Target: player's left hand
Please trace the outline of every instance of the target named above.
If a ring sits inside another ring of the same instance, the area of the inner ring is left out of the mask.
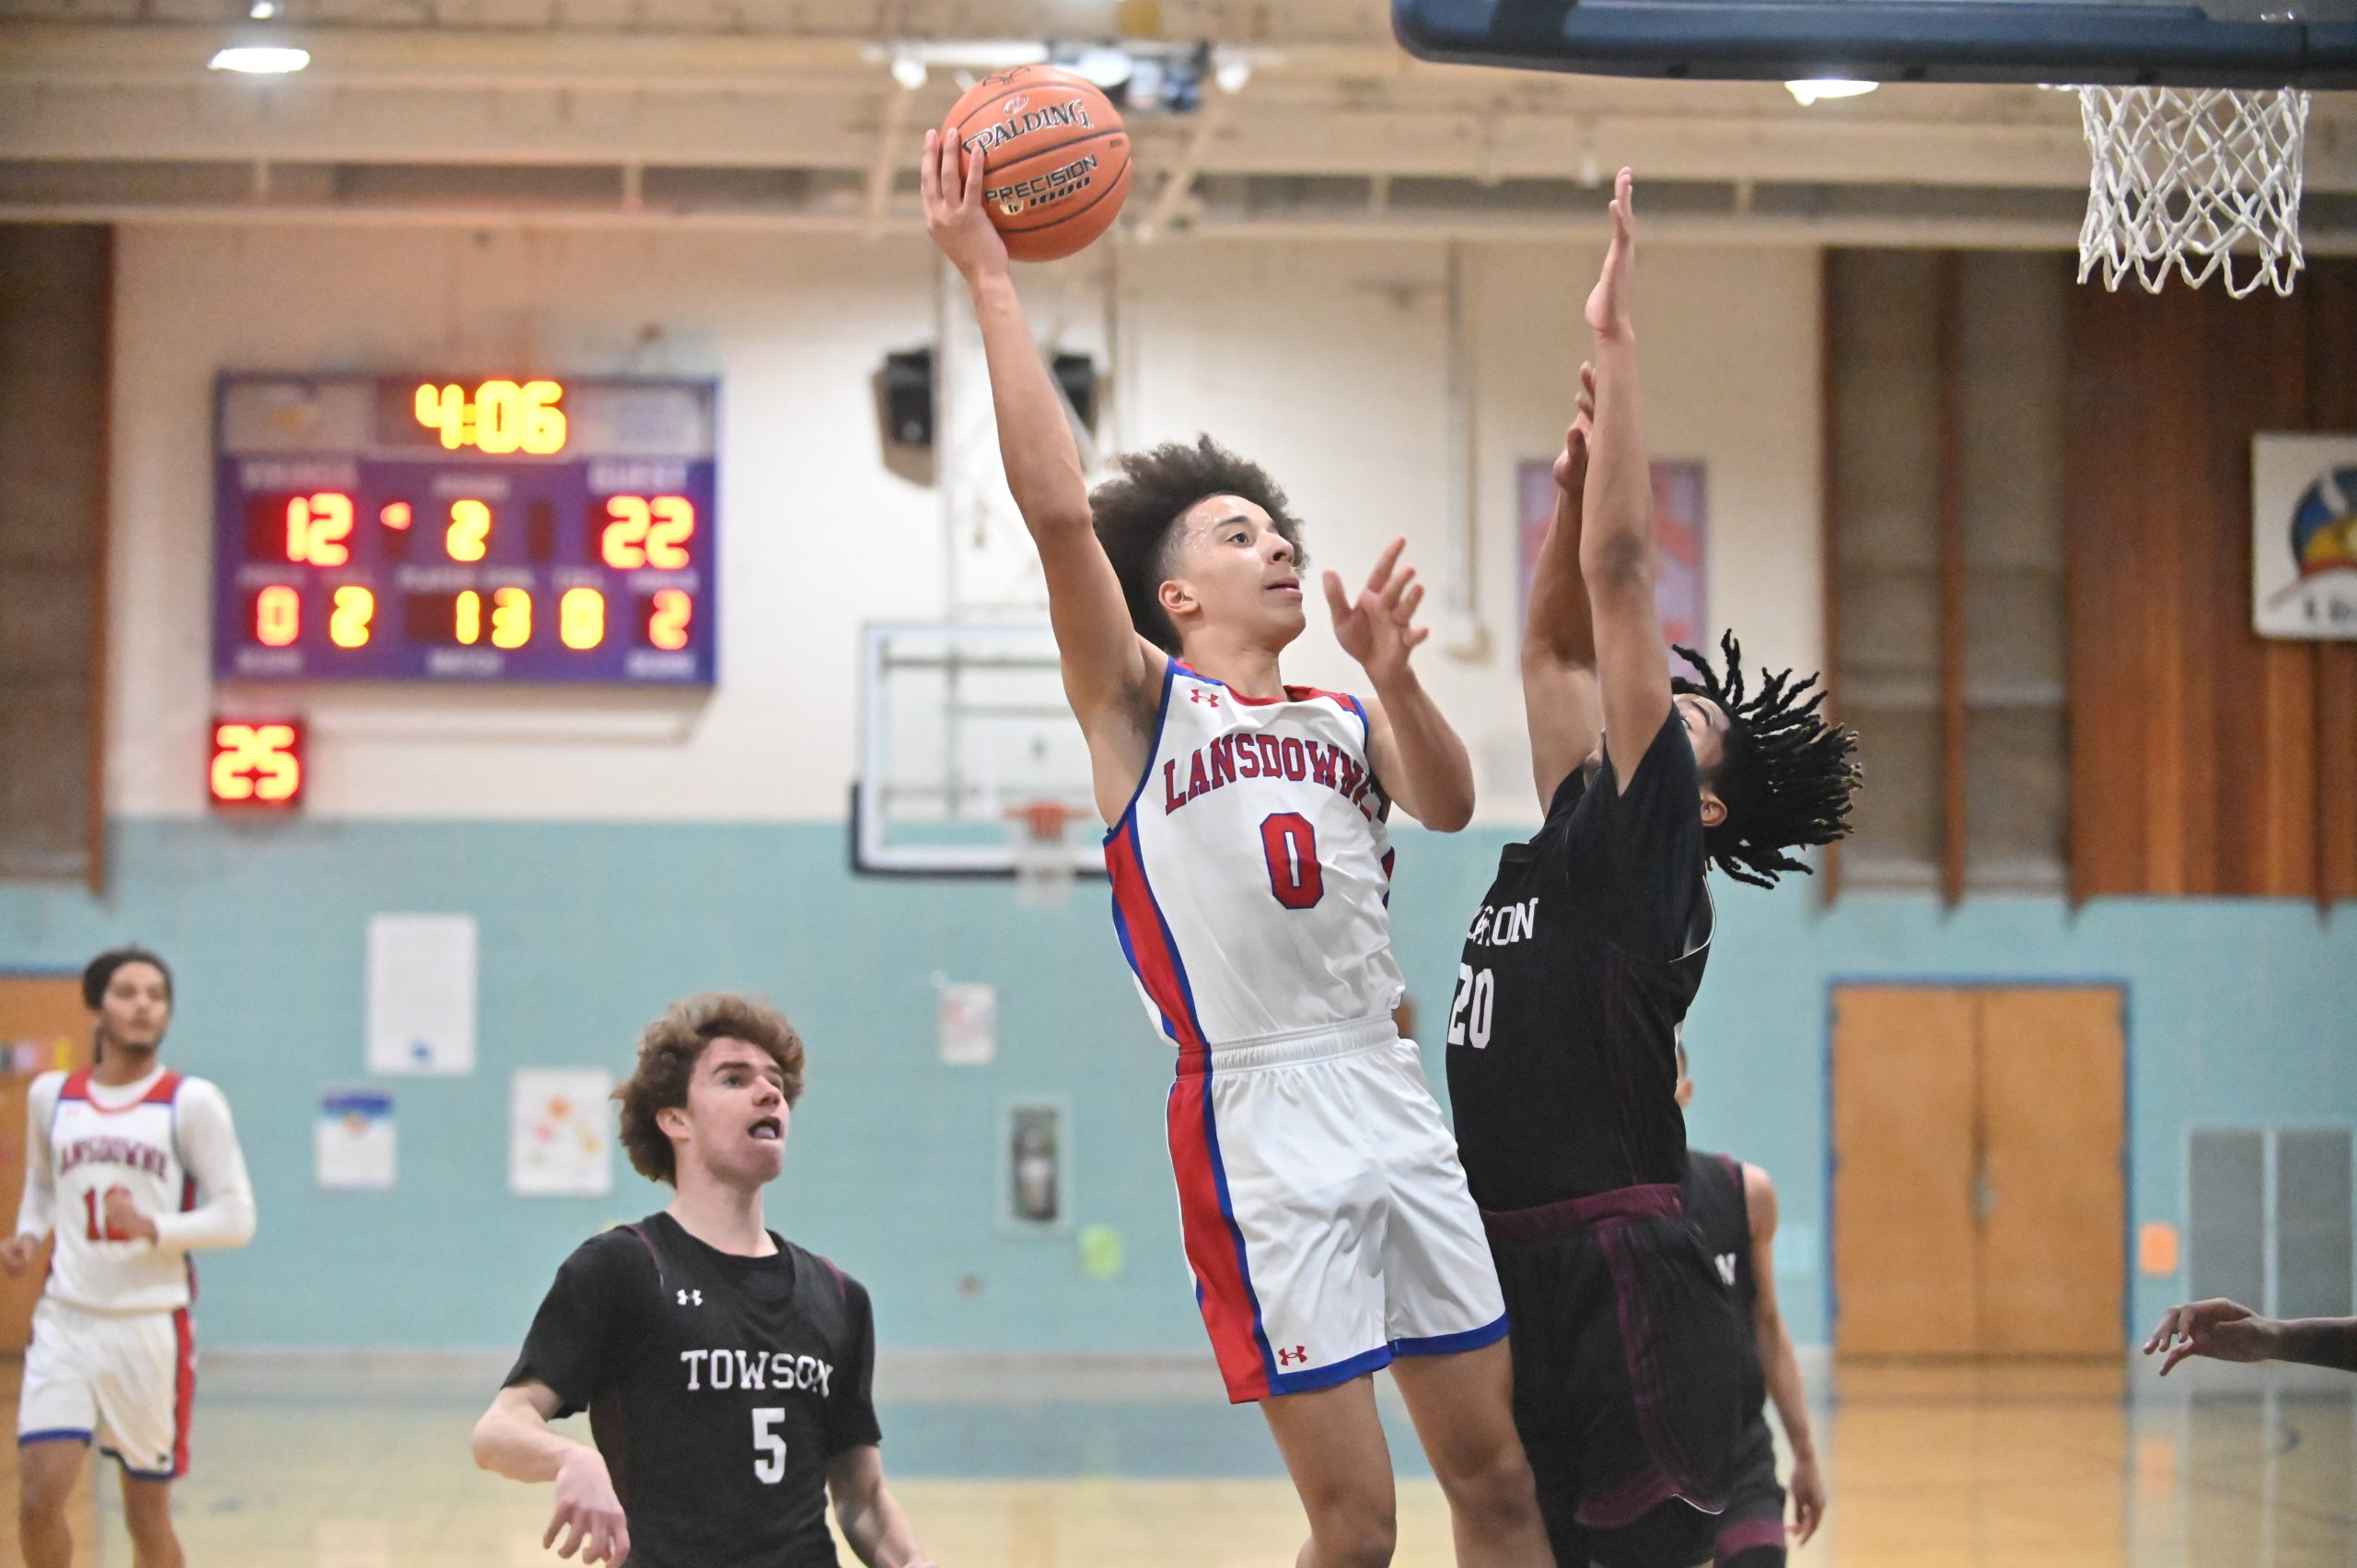
[[[1413,627],[1412,619],[1425,590],[1414,582],[1415,569],[1398,564],[1406,541],[1398,537],[1385,549],[1356,600],[1346,600],[1340,575],[1329,569],[1323,574],[1323,583],[1337,641],[1366,671],[1377,687],[1406,671],[1411,651],[1430,635],[1430,627]]]
[[[1816,1532],[1822,1519],[1828,1502],[1825,1484],[1817,1459],[1813,1457],[1795,1461],[1789,1479],[1788,1487],[1794,1511],[1794,1520],[1790,1528],[1791,1539],[1795,1546],[1806,1543]]]
[[[151,1241],[157,1239],[158,1232],[153,1220],[140,1210],[126,1189],[118,1186],[109,1188],[105,1194],[103,1218],[108,1237]]]

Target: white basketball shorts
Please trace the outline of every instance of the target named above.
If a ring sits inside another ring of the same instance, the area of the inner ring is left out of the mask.
[[[1329,1388],[1389,1364],[1395,1356],[1467,1352],[1499,1341],[1507,1330],[1501,1291],[1479,1212],[1470,1198],[1454,1139],[1431,1092],[1417,1049],[1383,1018],[1313,1035],[1185,1052],[1168,1100],[1167,1125],[1185,1244],[1202,1309],[1232,1402]]]
[[[26,1353],[18,1420],[18,1445],[47,1440],[93,1442],[137,1479],[160,1481],[177,1480],[187,1469],[189,1423],[194,1387],[194,1352],[189,1311],[101,1314],[43,1296],[34,1313],[32,1341]]]

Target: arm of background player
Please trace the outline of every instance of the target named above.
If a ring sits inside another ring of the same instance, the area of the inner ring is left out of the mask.
[[[1656,598],[1652,482],[1640,424],[1636,348],[1632,330],[1633,232],[1631,176],[1625,168],[1618,175],[1611,207],[1614,232],[1601,275],[1586,304],[1586,317],[1596,334],[1596,401],[1591,459],[1584,497],[1580,565],[1588,588],[1600,679],[1605,735],[1622,738],[1623,756],[1614,761],[1614,775],[1622,792],[1670,710],[1671,686]]]
[[[1034,540],[1044,571],[1067,697],[1085,728],[1093,731],[1106,719],[1130,716],[1152,696],[1163,674],[1164,656],[1136,633],[1119,580],[1094,531],[1086,484],[1062,400],[1039,354],[1012,282],[1004,243],[981,204],[981,158],[968,159],[961,177],[958,144],[929,131],[920,173],[928,232],[969,285],[985,346],[1002,459],[1010,491]]]
[[[196,1079],[184,1086],[178,1109],[178,1135],[186,1167],[195,1178],[201,1204],[193,1210],[149,1215],[156,1230],[155,1245],[160,1249],[185,1250],[239,1247],[251,1240],[256,1227],[256,1208],[250,1180],[226,1097],[212,1084]]]
[[[930,1568],[911,1524],[886,1483],[879,1448],[871,1443],[844,1449],[828,1460],[827,1481],[842,1535],[861,1562],[872,1568]]]
[[[1795,1353],[1781,1314],[1775,1289],[1773,1240],[1779,1218],[1776,1193],[1765,1170],[1746,1163],[1742,1170],[1751,1236],[1753,1276],[1756,1289],[1754,1334],[1767,1388],[1794,1458],[1789,1487],[1794,1509],[1794,1532],[1795,1543],[1805,1543],[1817,1530],[1828,1504]]]
[[[39,1258],[42,1241],[54,1226],[54,1190],[47,1131],[63,1074],[47,1074],[35,1080],[27,1098],[25,1183],[14,1236],[0,1245],[0,1271],[14,1276],[28,1268]]]
[[[627,1522],[602,1457],[595,1448],[551,1431],[548,1422],[561,1407],[560,1398],[547,1384],[529,1379],[503,1389],[472,1430],[471,1451],[478,1467],[522,1482],[555,1481],[555,1509],[542,1542],[544,1549],[556,1543],[561,1556],[571,1557],[579,1546],[583,1562],[623,1562],[630,1551]]]
[[[1594,409],[1594,370],[1583,364],[1577,414],[1554,465],[1554,517],[1533,569],[1521,656],[1523,691],[1535,783],[1542,813],[1551,807],[1562,781],[1595,751],[1602,736],[1603,717],[1593,624],[1586,586],[1580,568],[1583,496],[1588,465],[1588,441]]]
[[[39,1079],[27,1098],[25,1144],[26,1169],[23,1192],[14,1235],[38,1242],[53,1229],[55,1193],[49,1140],[49,1126],[61,1082],[53,1075],[44,1075],[49,1080],[45,1085]]]
[[[1411,651],[1431,634],[1411,623],[1424,589],[1413,582],[1414,570],[1398,565],[1406,540],[1395,539],[1384,551],[1356,600],[1345,600],[1339,575],[1326,571],[1323,583],[1338,644],[1365,669],[1376,697],[1367,704],[1368,760],[1387,796],[1426,827],[1455,832],[1469,823],[1474,805],[1474,780],[1467,749],[1410,666]]]
[[[2163,1350],[2168,1352],[2160,1370],[2164,1376],[2186,1357],[2197,1355],[2244,1364],[2276,1359],[2357,1373],[2357,1318],[2278,1320],[2265,1318],[2233,1301],[2217,1298],[2171,1307],[2142,1348],[2147,1356]]]

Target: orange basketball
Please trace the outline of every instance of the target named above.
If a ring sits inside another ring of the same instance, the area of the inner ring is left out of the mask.
[[[1074,255],[1104,232],[1117,217],[1130,184],[1130,143],[1118,114],[1101,90],[1073,72],[1051,66],[1028,65],[991,75],[960,97],[943,125],[944,134],[958,138],[969,157],[978,154],[984,159],[984,204],[1016,261],[1049,261]]]

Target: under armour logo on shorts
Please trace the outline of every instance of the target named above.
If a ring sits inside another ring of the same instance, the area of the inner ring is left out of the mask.
[[[1307,1358],[1306,1348],[1298,1345],[1290,1349],[1279,1348],[1278,1356],[1281,1367],[1289,1365],[1297,1361],[1306,1365]]]
[[[676,1292],[678,1305],[684,1306],[691,1305],[702,1306],[702,1295],[700,1290],[683,1290]]]

